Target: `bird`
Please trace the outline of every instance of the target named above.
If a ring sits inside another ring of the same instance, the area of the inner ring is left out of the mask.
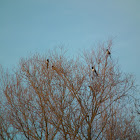
[[[52,65],[52,69],[56,71],[57,73],[58,71],[57,67]]]
[[[49,60],[48,58],[46,62],[47,66],[47,70],[49,66]]]
[[[111,53],[107,48],[106,50],[107,56],[108,54],[111,58]]]
[[[47,59],[48,64],[49,63],[49,59]]]
[[[52,66],[52,69],[55,70],[55,68],[56,67]]]
[[[98,77],[98,74],[95,68],[92,66],[92,70]]]

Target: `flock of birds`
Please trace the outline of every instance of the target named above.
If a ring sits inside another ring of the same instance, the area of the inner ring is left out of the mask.
[[[95,67],[92,66],[92,70],[94,74],[95,72],[96,76],[98,76],[98,74],[95,68]],[[111,53],[107,48],[106,51],[107,56],[110,56],[111,58]],[[46,62],[47,66],[47,70],[49,66],[49,60],[48,58]],[[54,65],[53,67],[52,65],[52,69],[55,69]]]
[[[97,77],[98,75],[98,74],[94,66],[90,67],[92,68],[93,75],[94,73]],[[108,48],[107,50],[106,48],[106,52],[107,58],[109,55],[111,59],[111,53]],[[49,67],[49,59],[46,60],[47,70]],[[55,70],[57,69],[52,65],[52,69]],[[89,87],[92,92],[93,90],[91,86],[87,86]],[[95,95],[94,94],[94,96],[95,96]]]

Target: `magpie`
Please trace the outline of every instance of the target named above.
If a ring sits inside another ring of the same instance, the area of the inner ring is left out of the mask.
[[[47,66],[47,70],[49,66],[49,60],[48,58],[46,62]]]
[[[95,68],[92,66],[92,70],[98,77],[98,74]]]
[[[107,48],[106,51],[107,55],[109,55],[111,59],[111,54],[111,53]]]
[[[52,66],[52,69],[55,70],[55,68],[56,67]]]

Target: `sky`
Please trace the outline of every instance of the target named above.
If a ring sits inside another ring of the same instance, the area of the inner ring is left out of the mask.
[[[113,42],[112,57],[117,58],[119,62],[121,68],[124,72],[133,74],[136,78],[137,83],[140,84],[140,17],[140,0],[0,0],[0,64],[5,68],[11,68],[17,65],[20,59],[27,57],[37,52],[38,53],[43,54],[49,50],[57,46],[63,46],[70,51],[68,51],[70,55],[74,55],[87,48],[95,47],[100,42],[104,42],[113,37]]]

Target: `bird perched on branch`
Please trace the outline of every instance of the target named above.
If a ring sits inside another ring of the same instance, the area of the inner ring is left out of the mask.
[[[49,66],[49,60],[48,58],[46,62],[47,66],[47,70]]]
[[[55,68],[56,67],[52,66],[52,69],[55,70]]]
[[[92,66],[92,70],[98,77],[98,74],[95,68]]]
[[[56,71],[58,73],[60,73],[60,71],[57,67],[52,65],[52,69]]]
[[[62,69],[64,68],[57,68],[57,67],[52,65],[52,69],[56,71],[57,73],[62,74],[66,74],[66,72]]]
[[[106,52],[108,56],[110,56],[111,59],[111,52],[107,49],[106,48]]]

